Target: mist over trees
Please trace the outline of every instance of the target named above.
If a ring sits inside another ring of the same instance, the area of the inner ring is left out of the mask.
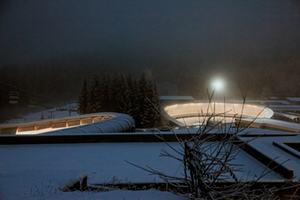
[[[111,53],[107,52],[106,54],[80,55],[73,56],[62,59],[54,58],[46,62],[21,65],[0,65],[0,119],[9,119],[15,117],[20,117],[30,112],[34,112],[38,109],[43,109],[43,105],[50,103],[56,106],[77,102],[79,90],[82,86],[83,77],[92,77],[100,71],[106,74],[106,84],[100,80],[99,84],[105,84],[107,89],[113,82],[114,77],[109,75],[132,72],[132,88],[136,86],[135,82],[141,73],[151,74],[157,86],[157,91],[159,95],[185,95],[192,96],[196,99],[207,99],[206,90],[211,84],[212,78],[216,75],[223,78],[226,85],[223,93],[226,99],[240,99],[243,94],[247,94],[247,99],[261,99],[273,96],[281,98],[300,96],[300,84],[299,80],[300,68],[300,61],[299,57],[292,53],[277,53],[268,52],[264,54],[260,54],[250,55],[241,53],[234,56],[225,55],[217,58],[213,57],[200,57],[199,53],[194,56],[185,54],[171,55],[167,55],[163,52],[149,53],[147,55],[137,54],[132,54],[124,52]],[[18,104],[14,105],[9,104],[9,93],[15,90],[19,91],[20,97]],[[28,108],[28,104],[31,98],[36,98],[37,104],[37,108]],[[93,80],[86,80],[89,84],[93,84]],[[125,76],[126,82],[129,77]],[[110,89],[105,92],[112,92]]]
[[[121,73],[127,74],[130,70],[134,78],[143,72],[150,72],[157,85],[158,95],[190,95],[197,99],[201,99],[206,98],[206,88],[210,86],[211,79],[216,75],[224,78],[226,85],[226,97],[231,98],[241,98],[241,93],[246,93],[249,99],[259,99],[263,97],[264,90],[272,96],[278,96],[282,97],[291,96],[300,96],[299,92],[297,88],[300,71],[300,59],[293,54],[281,55],[282,54],[266,55],[253,55],[249,57],[237,54],[235,58],[228,57],[215,59],[214,58],[188,57],[183,54],[175,57],[171,57],[162,53],[159,55],[150,54],[144,55],[128,55],[123,52],[117,52],[121,55],[109,54],[96,59],[97,55],[69,57],[64,59],[58,60],[54,59],[43,63],[34,63],[26,65],[4,65],[0,66],[1,81],[17,87],[18,88],[23,88],[33,93],[52,98],[55,96],[55,101],[65,101],[76,100],[78,95],[78,87],[82,86],[82,77],[92,77],[101,70],[110,74]],[[0,83],[3,88],[10,90],[12,89]],[[38,98],[38,101],[46,102],[47,99]],[[29,98],[33,94],[22,93]],[[7,99],[7,94],[2,97]],[[1,92],[6,93],[2,89]]]
[[[85,78],[78,100],[78,112],[81,114],[104,112],[114,112],[127,114],[133,117],[136,122],[136,127],[143,128],[156,127],[160,121],[160,115],[158,111],[160,108],[159,103],[159,99],[156,86],[151,77],[147,77],[144,72],[137,81],[133,79],[130,73],[126,78],[123,74],[116,75],[111,79],[109,75],[104,75],[101,77],[95,76],[89,87]]]

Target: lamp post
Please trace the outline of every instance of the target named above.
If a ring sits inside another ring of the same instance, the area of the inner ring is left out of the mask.
[[[217,92],[222,90],[224,85],[223,81],[220,79],[215,79],[212,83],[213,89],[215,93],[215,96],[217,97]],[[216,107],[215,102],[217,98],[216,98],[215,97],[214,106],[214,122],[215,120],[215,113]]]
[[[223,88],[224,84],[222,80],[221,79],[217,79],[213,81],[212,83],[213,89],[216,91],[214,92],[221,91]]]

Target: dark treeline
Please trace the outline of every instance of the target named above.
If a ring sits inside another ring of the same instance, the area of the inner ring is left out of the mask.
[[[211,58],[186,57],[182,56],[171,57],[162,53],[155,56],[150,53],[148,57],[144,55],[128,55],[123,52],[117,52],[120,54],[98,54],[90,56],[79,55],[59,60],[54,59],[43,63],[36,63],[24,65],[4,65],[0,66],[0,81],[31,91],[31,94],[19,90],[20,94],[30,98],[33,93],[37,94],[48,98],[38,98],[39,101],[44,102],[52,99],[55,101],[62,101],[76,100],[78,93],[78,87],[82,87],[80,81],[84,77],[90,77],[99,71],[109,71],[112,73],[125,73],[131,71],[135,77],[142,72],[149,71],[151,72],[157,84],[159,95],[190,95],[197,99],[207,99],[206,90],[211,84],[213,77],[217,76],[224,79],[226,91],[224,95],[228,98],[241,98],[241,93],[246,93],[249,99],[260,99],[275,96],[282,98],[289,96],[300,96],[299,86],[300,62],[299,56],[292,54],[280,54],[252,55],[251,59],[244,55],[236,55],[233,59],[223,58],[215,61]],[[12,89],[0,83],[2,88],[9,90],[9,91],[2,91],[3,97],[7,99],[7,94]]]
[[[293,52],[284,54],[268,52],[264,54],[249,55],[240,53],[233,57],[224,57],[215,60],[214,57],[201,57],[191,54],[178,54],[178,56],[171,57],[158,51],[155,53],[143,55],[120,52],[101,54],[96,53],[90,56],[86,55],[78,55],[60,59],[51,59],[45,62],[37,63],[13,65],[4,64],[0,66],[0,121],[23,116],[38,109],[43,109],[43,105],[50,103],[58,106],[77,101],[78,97],[78,90],[82,85],[82,77],[93,77],[95,73],[101,71],[108,72],[111,74],[133,72],[132,76],[136,77],[143,72],[151,73],[156,83],[159,95],[187,95],[192,96],[196,99],[207,99],[206,89],[210,87],[213,77],[217,76],[222,78],[225,82],[224,91],[219,96],[226,96],[226,99],[240,99],[243,94],[247,94],[247,99],[262,99],[276,96],[280,98],[300,96],[300,84],[299,80],[300,68],[300,60],[298,54],[296,56]],[[16,90],[20,96],[18,104],[13,105],[9,104],[9,93]],[[28,108],[28,104],[31,98],[35,98],[38,104],[37,108]]]
[[[134,80],[130,74],[126,76],[122,74],[112,77],[112,78],[107,74],[101,77],[95,76],[91,84],[85,78],[79,97],[78,106],[78,110],[80,114],[103,112],[115,112],[128,114],[134,118],[136,123],[136,127],[142,128],[157,127],[160,121],[160,115],[158,111],[160,108],[159,103],[159,99],[156,86],[152,78],[148,77],[143,72],[138,80]]]

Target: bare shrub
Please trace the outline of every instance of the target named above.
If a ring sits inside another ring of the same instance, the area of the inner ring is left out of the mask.
[[[239,133],[246,130],[251,124],[241,129],[238,119],[236,124],[232,123],[226,126],[222,126],[223,119],[214,123],[210,123],[215,116],[214,114],[206,115],[202,110],[198,112],[201,117],[202,121],[197,133],[191,135],[190,140],[180,140],[173,129],[172,131],[181,147],[180,149],[173,148],[163,137],[163,135],[156,135],[170,147],[171,153],[162,148],[161,156],[169,157],[179,161],[184,168],[182,176],[171,176],[156,170],[148,166],[145,168],[126,161],[129,163],[148,172],[153,175],[157,175],[169,184],[177,188],[181,188],[194,199],[200,198],[207,199],[276,199],[278,191],[285,189],[292,181],[292,179],[286,181],[286,185],[279,188],[273,187],[269,187],[264,185],[255,189],[254,185],[258,184],[260,180],[274,169],[267,166],[260,176],[255,177],[251,180],[245,180],[243,176],[239,178],[235,175],[242,170],[243,164],[236,164],[234,161],[245,145],[252,140],[244,141],[239,140]],[[242,118],[242,113],[232,117],[232,122],[237,118]],[[217,114],[225,116],[226,112]],[[212,94],[209,99],[211,105]],[[294,189],[300,185],[293,185]],[[245,94],[243,104],[245,106]],[[168,123],[166,119],[164,120]]]

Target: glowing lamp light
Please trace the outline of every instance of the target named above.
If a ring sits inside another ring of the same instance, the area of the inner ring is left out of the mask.
[[[219,79],[215,80],[212,84],[213,88],[216,90],[221,90],[223,88],[224,84],[222,80]]]

